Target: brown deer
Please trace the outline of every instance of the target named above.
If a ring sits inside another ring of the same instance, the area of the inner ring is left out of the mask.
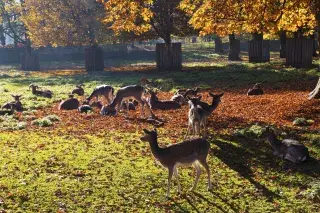
[[[48,98],[52,98],[52,94],[54,94],[49,90],[41,91],[43,90],[36,90],[39,89],[39,86],[38,86],[34,84],[30,84],[29,89],[31,88],[32,90],[32,94],[39,96],[45,97]]]
[[[120,109],[123,110],[136,110],[136,105],[137,107],[138,103],[136,100],[131,100],[131,99],[127,101],[122,101]]]
[[[78,109],[79,105],[80,105],[79,101],[75,98],[74,98],[73,94],[69,94],[69,99],[66,100],[61,102],[59,105],[58,109],[61,110],[71,110]]]
[[[76,94],[80,96],[83,96],[84,94],[83,84],[76,85],[77,88],[72,90],[74,91],[71,92],[71,94]]]
[[[158,100],[157,93],[153,91],[149,91],[149,92],[151,95],[149,103],[152,110],[153,109],[168,110],[181,108],[180,104],[174,101],[168,100],[162,101]]]
[[[87,99],[88,102],[90,102],[92,98],[96,97],[97,102],[100,95],[101,96],[105,97],[107,104],[110,104],[113,99],[114,95],[114,88],[112,86],[106,85],[100,85],[99,87],[98,85]]]
[[[185,93],[183,95],[184,97],[189,96],[197,96],[197,95],[200,90],[201,89],[197,87],[194,89],[187,89]]]
[[[177,102],[178,104],[182,106],[183,105],[187,103],[187,100],[185,96],[181,94],[175,94],[175,96],[174,94],[170,100],[171,101]]]
[[[139,85],[131,85],[119,89],[116,94],[116,95],[111,104],[103,106],[101,110],[101,114],[103,115],[107,115],[112,114],[116,115],[120,110],[121,105],[122,101],[127,101],[130,99],[136,100],[137,102],[141,104],[141,116],[144,116],[144,105],[146,104],[150,112],[151,110],[148,105],[145,98],[145,88]],[[126,117],[128,114],[128,109],[126,112]],[[114,109],[117,107],[117,110]]]
[[[145,135],[139,139],[145,142],[149,142],[153,156],[165,167],[168,168],[169,174],[168,179],[168,183],[166,196],[169,197],[170,191],[171,179],[174,174],[176,178],[178,183],[178,191],[181,192],[181,186],[178,179],[178,174],[177,167],[181,165],[189,165],[193,164],[196,168],[197,174],[195,182],[191,190],[195,190],[197,186],[201,172],[200,164],[205,168],[208,176],[208,190],[212,189],[212,186],[210,176],[210,172],[209,167],[207,163],[207,157],[210,149],[210,145],[208,141],[203,139],[197,139],[189,140],[163,148],[159,147],[157,139],[157,132],[155,128],[152,132],[146,129],[143,129]]]
[[[21,98],[21,95],[11,95],[14,99],[14,101],[12,102],[5,103],[2,107],[2,109],[6,109],[9,110],[13,109],[19,111],[17,112],[21,112],[23,111],[23,107],[21,101],[20,102]]]
[[[288,160],[295,163],[300,163],[306,161],[309,157],[309,153],[308,148],[304,146],[304,145],[297,141],[292,139],[285,139],[281,141],[281,140],[277,139],[276,135],[275,134],[270,128],[271,127],[267,127],[266,130],[265,134],[267,135],[268,140],[270,144],[274,150],[273,154],[278,157]]]
[[[212,103],[210,104],[201,101],[201,96],[196,99],[198,99],[197,103],[197,107],[199,115],[201,119],[200,123],[200,127],[204,128],[203,129],[203,133],[202,136],[205,137],[206,137],[207,133],[207,126],[208,118],[212,113],[219,105],[221,102],[221,97],[225,94],[223,93],[216,95],[212,94],[214,93],[209,92],[209,96],[213,97],[212,98]]]
[[[262,84],[260,83],[256,83],[253,88],[250,88],[247,93],[248,96],[257,95],[263,95],[264,93],[260,85]]]

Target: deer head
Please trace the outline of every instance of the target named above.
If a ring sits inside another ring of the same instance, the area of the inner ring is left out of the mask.
[[[16,101],[20,101],[20,99],[22,95],[11,95],[14,99]]]

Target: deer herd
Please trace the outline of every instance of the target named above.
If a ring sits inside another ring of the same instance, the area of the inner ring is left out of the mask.
[[[185,105],[189,105],[187,128],[186,134],[182,142],[163,148],[158,145],[158,134],[156,129],[151,130],[143,129],[145,135],[139,139],[149,143],[153,156],[169,171],[167,191],[166,195],[169,196],[171,181],[173,175],[177,178],[179,192],[182,190],[178,178],[178,172],[177,167],[184,165],[194,165],[196,172],[196,179],[191,191],[196,188],[201,173],[200,164],[204,167],[207,173],[208,181],[208,189],[212,189],[209,166],[206,160],[210,150],[210,145],[207,139],[207,134],[208,120],[210,116],[217,108],[221,102],[224,93],[218,94],[208,93],[211,99],[211,103],[207,103],[201,100],[202,96],[198,94],[201,88],[179,90],[174,94],[170,100],[159,100],[156,91],[147,87],[151,82],[145,78],[140,78],[141,85],[131,85],[120,88],[114,96],[115,89],[109,85],[101,85],[96,87],[87,99],[81,104],[73,95],[84,96],[84,84],[77,85],[75,89],[69,94],[69,98],[61,102],[58,107],[59,110],[77,110],[82,113],[86,113],[93,110],[93,108],[100,108],[100,115],[116,116],[122,109],[127,117],[129,110],[135,110],[139,103],[141,106],[141,116],[144,116],[144,110],[146,107],[150,114],[148,121],[156,126],[156,124],[163,124],[160,119],[155,116],[152,110],[173,110],[178,109]],[[277,156],[295,163],[305,162],[309,157],[308,149],[302,144],[297,141],[289,139],[278,140],[273,130],[267,127],[265,133],[271,146],[274,150],[273,154]],[[21,95],[12,95],[14,101],[3,104],[0,115],[13,114],[14,110],[22,112],[23,108],[21,101]],[[47,98],[52,98],[53,92],[49,90],[43,90],[35,84],[31,84],[30,87],[33,95],[40,96]],[[247,95],[263,95],[264,93],[259,82],[254,87],[248,90]],[[102,97],[106,100],[106,105],[98,98]],[[194,138],[187,139],[190,134],[191,131]],[[148,92],[151,97],[146,97]]]

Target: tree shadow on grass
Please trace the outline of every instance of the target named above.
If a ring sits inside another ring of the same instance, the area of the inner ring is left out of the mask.
[[[270,167],[275,167],[269,162],[263,162],[260,156],[264,156],[267,154],[262,150],[269,150],[262,144],[258,144],[262,146],[260,146],[255,148],[254,152],[247,151],[252,149],[252,144],[254,143],[249,143],[249,140],[245,140],[241,141],[241,146],[239,147],[227,142],[220,140],[215,140],[214,144],[218,146],[221,149],[212,149],[211,155],[219,158],[223,162],[240,175],[246,179],[252,184],[271,202],[275,198],[280,198],[279,195],[271,191],[266,187],[260,183],[253,179],[254,174],[250,166],[252,164],[253,160],[254,162],[264,166],[266,170],[270,170]]]

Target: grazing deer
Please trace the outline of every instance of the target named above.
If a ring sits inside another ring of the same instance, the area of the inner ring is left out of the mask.
[[[58,109],[61,110],[71,110],[78,109],[79,105],[80,105],[79,101],[75,98],[74,98],[73,94],[69,94],[69,99],[66,100],[61,102],[59,105]]]
[[[31,88],[32,90],[32,94],[39,96],[45,97],[48,98],[52,98],[52,94],[54,94],[49,90],[41,91],[43,90],[36,90],[40,87],[34,84],[30,84],[29,89]]]
[[[105,97],[107,104],[110,104],[113,99],[114,95],[114,88],[112,86],[106,85],[100,85],[99,87],[98,85],[87,99],[88,102],[90,102],[92,98],[96,97],[97,102],[100,95],[101,96]]]
[[[165,167],[169,169],[168,183],[166,196],[169,197],[170,191],[171,179],[174,174],[176,178],[178,183],[178,191],[181,192],[181,187],[180,183],[178,179],[178,174],[177,167],[181,165],[189,165],[193,164],[196,168],[197,174],[195,182],[191,190],[195,190],[197,186],[201,172],[200,164],[205,168],[208,176],[208,189],[211,190],[212,186],[210,176],[210,172],[209,167],[206,160],[210,149],[210,145],[208,141],[203,139],[197,139],[189,140],[163,148],[159,147],[157,139],[157,132],[155,129],[152,131],[148,131],[147,129],[143,129],[145,135],[139,139],[145,142],[149,142],[153,156]]]
[[[292,139],[285,139],[281,141],[281,140],[277,139],[277,138],[274,132],[268,127],[267,126],[266,131],[267,137],[270,144],[274,150],[273,154],[278,157],[289,160],[290,161],[296,163],[300,163],[306,161],[309,157],[309,153],[308,148],[304,146],[304,145],[297,141]]]
[[[188,119],[188,125],[187,132],[184,138],[185,140],[186,138],[190,132],[190,127],[192,126],[193,135],[194,135],[198,134],[200,137],[200,126],[202,117],[200,115],[198,107],[197,106],[199,105],[197,105],[200,100],[198,97],[191,98],[187,96],[188,101],[190,109],[189,108]]]
[[[148,105],[145,98],[145,91],[144,87],[137,85],[131,85],[119,89],[116,94],[116,95],[111,104],[103,106],[101,110],[101,114],[104,115],[108,115],[111,111],[115,114],[120,111],[121,103],[122,101],[126,101],[130,99],[136,100],[137,102],[141,104],[141,116],[144,116],[144,105],[146,104],[150,111],[152,111],[151,110]],[[126,117],[128,114],[128,109],[126,112]],[[117,110],[114,109],[117,107]]]
[[[83,96],[84,94],[83,84],[76,85],[77,88],[75,90],[74,88],[71,94],[76,94],[80,96]]]
[[[157,96],[155,95],[158,93],[151,91],[149,91],[151,95],[150,101],[149,102],[151,109],[156,109],[165,110],[176,109],[181,108],[180,104],[174,101],[169,100],[165,101],[159,101]]]
[[[250,88],[247,93],[248,96],[257,95],[263,95],[264,93],[260,85],[262,84],[260,83],[256,83],[253,88]]]

